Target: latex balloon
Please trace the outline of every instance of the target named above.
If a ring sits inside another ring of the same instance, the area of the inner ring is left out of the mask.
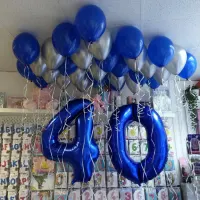
[[[77,68],[77,70],[70,75],[69,74],[70,80],[75,86],[76,84],[77,83],[83,79],[85,78],[85,71],[79,68]]]
[[[55,83],[57,79],[60,74],[58,70],[52,71],[53,70],[48,70],[44,73],[43,78],[48,84]]]
[[[124,76],[118,77],[117,77],[111,73],[109,76],[109,80],[111,85],[113,89],[119,91],[124,87],[125,83],[125,77]]]
[[[103,80],[103,79],[106,75],[107,73],[98,67],[94,59],[93,58],[92,65],[90,68],[89,74],[90,72],[90,74],[93,78],[94,79],[97,81],[99,81]]]
[[[91,102],[85,99],[78,99],[69,102],[58,114],[54,116],[47,126],[44,129],[42,135],[42,148],[43,154],[47,159],[56,161],[61,162],[68,162],[72,166],[73,170],[73,176],[72,185],[76,182],[87,182],[91,180],[92,174],[94,170],[94,165],[99,155],[99,151],[97,145],[92,137],[93,131],[93,115],[94,107]],[[58,136],[61,134],[64,129],[70,125],[75,118],[76,134],[75,138],[72,143],[65,143],[59,142]]]
[[[100,68],[104,71],[107,72],[111,72],[113,68],[114,68],[117,63],[119,59],[119,55],[116,53],[116,49],[115,49],[114,45],[113,45],[109,54],[105,60],[101,61],[100,61],[96,59],[95,60],[95,61]]]
[[[140,84],[142,86],[146,83],[147,79],[139,72],[134,72],[130,70],[129,73],[130,78],[137,84]]]
[[[76,52],[77,52],[78,49],[80,45],[80,36],[77,29],[73,24],[69,23],[61,23],[55,28],[52,34],[52,42],[54,47],[57,51],[57,52],[63,56],[70,56]]]
[[[168,38],[164,36],[156,36],[151,42],[149,45],[148,50],[148,54],[149,58],[153,64],[154,64],[159,67],[163,67],[169,64],[172,60],[174,56],[174,47],[172,41]]]
[[[185,65],[183,69],[178,75],[183,78],[186,79],[190,78],[194,73],[196,71],[197,65],[197,61],[195,57],[191,54],[187,52],[187,60]]]
[[[127,58],[130,58],[135,59],[139,56],[143,49],[144,43],[144,39],[142,34],[140,30],[133,26],[124,26],[120,28],[117,34],[115,43],[116,45],[117,51],[123,56]]]
[[[109,153],[112,163],[119,174],[133,182],[140,185],[142,183],[144,183],[156,177],[164,168],[167,161],[168,155],[168,147],[167,138],[164,127],[162,121],[160,117],[155,110],[147,106],[134,104],[130,104],[121,107],[116,110],[112,115],[109,123],[111,127],[108,133],[107,138],[109,142]],[[136,162],[131,159],[127,152],[126,143],[126,128],[129,123],[135,121],[141,123],[145,128],[147,133],[148,153],[145,159],[140,162]],[[140,115],[138,115],[138,111],[140,111]]]
[[[77,70],[77,66],[74,64],[70,58],[66,58],[65,62],[58,68],[59,72],[64,76],[68,76],[75,72]]]
[[[89,65],[90,66],[92,62],[92,56],[89,52],[86,46],[84,41],[82,40],[79,48],[78,51],[71,56],[72,61],[80,68],[83,69],[88,69]]]
[[[25,32],[16,36],[13,42],[12,46],[13,52],[17,59],[23,63],[27,65],[29,65],[33,63],[38,57],[40,53],[40,48],[39,44],[37,40],[32,34]]]
[[[181,72],[185,65],[187,60],[187,54],[185,50],[181,47],[177,45],[174,45],[174,52],[175,50],[174,56],[172,60],[166,67],[167,70],[173,74],[177,75],[178,74]]]
[[[89,51],[96,59],[101,60],[105,60],[109,54],[110,50],[111,50],[112,42],[110,33],[107,29],[102,36],[96,41],[90,44],[88,44],[88,47]]]
[[[21,76],[31,81],[33,81],[37,78],[36,77],[33,73],[30,67],[31,66],[26,65],[19,61],[18,60],[16,64],[17,68],[17,69]]]
[[[60,89],[66,90],[67,88],[70,84],[70,78],[69,77],[60,75],[59,77],[58,75],[57,81],[57,85],[58,85]]]
[[[154,64],[152,64],[150,60],[149,61],[148,57],[144,64],[141,70],[141,72],[147,79],[151,78],[154,74],[157,68]]]
[[[35,77],[37,78],[33,81],[36,86],[41,89],[45,88],[49,85],[48,84],[42,77]]]
[[[120,56],[118,61],[114,68],[113,67],[112,72],[116,77],[120,77],[123,76],[129,72],[129,68],[125,62],[122,56]]]
[[[125,74],[125,78],[126,84],[130,91],[134,94],[138,92],[140,87],[140,86],[133,81],[130,77],[128,73],[126,76]]]
[[[162,84],[168,80],[171,74],[170,73],[167,69],[163,68],[157,68],[155,73],[154,76],[153,76],[156,81],[160,84]]]
[[[135,59],[125,58],[125,61],[129,68],[134,71],[136,72],[141,71],[142,68],[147,58],[147,50],[145,46],[144,46],[142,51],[139,56]]]
[[[52,70],[56,69],[62,65],[62,64],[65,60],[65,58],[63,56],[56,52],[56,51],[53,46],[52,41],[52,40],[53,39],[50,38],[46,39],[42,46],[41,52],[42,50],[42,56],[44,59],[47,65],[48,69]]]
[[[43,76],[43,75],[47,69],[47,66],[44,60],[41,56],[39,56],[36,61],[35,61],[30,65],[30,69],[31,68],[33,73],[37,76]]]
[[[76,84],[75,85],[80,92],[87,92],[90,87],[92,87],[92,82],[89,78],[88,79],[86,75],[83,79],[77,80]]]
[[[151,89],[155,89],[159,87],[161,85],[153,78],[155,77],[151,77],[147,82],[147,84]]]
[[[75,19],[75,24],[80,34],[85,41],[92,42],[97,41],[101,36],[104,32],[106,27],[106,18],[103,12],[100,8],[95,5],[85,5],[87,6],[83,6],[78,12]]]

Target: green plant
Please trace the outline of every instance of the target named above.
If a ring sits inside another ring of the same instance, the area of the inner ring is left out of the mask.
[[[189,113],[190,115],[191,125],[194,130],[196,130],[197,123],[198,119],[197,121],[197,116],[196,111],[198,107],[197,102],[198,104],[198,98],[197,94],[193,91],[193,89],[197,89],[197,87],[195,86],[188,86],[184,92],[183,100],[184,106],[187,102]]]

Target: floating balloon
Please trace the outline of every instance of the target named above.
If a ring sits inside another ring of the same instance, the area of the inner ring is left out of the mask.
[[[61,73],[57,70],[51,71],[53,70],[47,70],[42,77],[43,77],[43,79],[49,84],[57,82],[56,81],[56,80],[60,74]]]
[[[129,74],[126,74],[125,77],[126,84],[130,91],[134,94],[138,92],[140,87],[140,86],[133,81],[130,77]]]
[[[66,58],[65,62],[58,68],[59,72],[64,76],[68,76],[75,72],[77,70],[77,66],[74,64],[70,58]]]
[[[178,74],[181,72],[185,65],[187,60],[187,54],[185,50],[181,47],[177,45],[174,45],[174,52],[175,50],[174,56],[172,60],[166,67],[167,70],[173,74],[177,75]]]
[[[131,105],[126,105],[119,108],[113,113],[110,119],[110,123],[111,128],[108,132],[107,138],[109,142],[109,154],[112,162],[115,168],[119,174],[133,182],[140,185],[142,183],[144,183],[156,177],[164,168],[167,161],[168,155],[168,147],[167,138],[164,127],[162,121],[160,117],[155,110],[147,106],[140,105],[134,104],[129,104]],[[134,121],[141,123],[145,128],[147,132],[148,153],[145,159],[138,163],[132,160],[128,154],[126,148],[126,131],[127,124]],[[141,113],[138,116],[138,110]]]
[[[92,86],[92,82],[85,74],[85,77],[79,80],[77,78],[77,81],[75,85],[80,92],[87,92],[89,88],[93,87]]]
[[[88,47],[89,51],[96,59],[101,60],[105,60],[107,57],[111,49],[112,43],[110,32],[106,30],[102,36],[96,41],[90,44],[88,44]]]
[[[75,19],[75,24],[79,32],[83,39],[89,42],[93,42],[98,40],[101,37],[105,30],[106,26],[106,18],[102,10],[98,7],[94,5],[85,5],[87,6],[83,6],[78,12]]]
[[[166,68],[157,68],[155,73],[154,76],[153,76],[156,81],[160,84],[162,84],[168,80],[171,74],[170,73]]]
[[[85,70],[83,70],[79,68],[77,68],[77,70],[71,74],[69,75],[70,79],[70,80],[72,83],[72,84],[76,85],[76,83],[77,83],[83,79],[85,78]]]
[[[146,83],[147,79],[139,72],[134,72],[130,70],[129,73],[130,78],[137,84],[140,84],[142,86]]]
[[[52,40],[53,39],[50,38],[46,39],[42,46],[41,50],[42,52],[42,56],[44,59],[47,65],[48,69],[52,70],[56,69],[64,62],[65,58],[63,56],[56,52],[56,51],[53,46],[52,41]]]
[[[185,65],[183,69],[178,75],[183,78],[186,79],[190,78],[194,73],[196,71],[197,65],[197,61],[195,57],[191,54],[187,52],[187,60]]]
[[[147,50],[145,46],[144,46],[142,51],[139,56],[135,59],[125,58],[125,61],[130,69],[136,72],[141,71],[142,68],[147,58]]]
[[[60,75],[59,77],[58,75],[57,81],[57,85],[58,85],[60,89],[66,90],[67,88],[70,84],[70,78],[66,76]]]
[[[69,23],[61,23],[55,28],[52,34],[52,42],[54,47],[57,51],[57,52],[63,56],[70,56],[76,52],[77,52],[78,49],[80,45],[80,37],[77,29],[73,24]]]
[[[154,79],[156,78],[152,77],[147,81],[147,84],[151,89],[155,89],[159,87],[161,85]]]
[[[152,77],[154,74],[157,68],[153,63],[152,65],[152,63],[147,57],[147,59],[144,64],[141,70],[141,72],[145,77],[146,78],[148,79]]]
[[[125,62],[122,56],[120,56],[118,61],[114,68],[113,67],[112,72],[116,77],[120,77],[123,76],[129,72],[129,68]]]
[[[37,87],[42,89],[47,87],[48,85],[48,83],[41,77],[35,77],[37,78],[33,81],[34,83]]]
[[[92,174],[94,170],[94,164],[99,156],[99,152],[98,147],[92,137],[93,131],[93,114],[94,108],[90,101],[81,99],[77,99],[69,102],[57,115],[53,117],[53,118],[45,128],[42,134],[42,148],[43,154],[47,159],[62,162],[67,162],[73,167],[74,173],[72,184],[76,182],[87,182],[91,180]],[[59,141],[58,137],[65,128],[71,124],[74,119],[76,124],[76,135],[74,141],[71,143],[66,144]]]
[[[117,77],[111,73],[108,78],[110,83],[111,88],[114,90],[119,91],[124,87],[125,83],[125,77],[124,76],[118,77]]]
[[[120,28],[117,34],[115,43],[116,45],[117,51],[123,56],[127,58],[130,58],[135,59],[139,56],[142,51],[144,45],[144,41],[143,36],[140,30],[133,26],[124,26]]]
[[[30,67],[31,66],[26,65],[19,61],[18,60],[16,64],[17,68],[17,69],[21,76],[31,81],[33,81],[37,78],[36,77],[33,73]]]
[[[14,54],[18,60],[27,65],[29,65],[33,63],[38,57],[40,53],[40,48],[39,44],[37,40],[34,36],[29,33],[28,33],[25,32],[20,34],[16,37],[15,38],[13,42],[12,47]]]
[[[31,69],[33,73],[37,76],[42,76],[45,72],[47,70],[47,66],[44,60],[41,56],[39,56],[36,61],[33,62],[30,66]]]
[[[84,41],[82,40],[79,48],[78,51],[71,56],[72,61],[80,68],[83,69],[88,69],[89,65],[90,66],[92,62],[92,56],[89,52],[86,46]]]
[[[158,36],[154,38],[149,45],[148,50],[148,54],[149,58],[153,64],[154,64],[159,67],[163,67],[169,64],[172,60],[174,56],[174,47],[172,41],[168,38],[164,36]]]

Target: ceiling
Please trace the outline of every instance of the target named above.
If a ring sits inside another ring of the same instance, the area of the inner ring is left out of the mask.
[[[139,28],[143,32],[147,44],[154,35],[161,34],[167,36],[175,43],[183,47],[188,51],[196,56],[199,64],[200,62],[200,11],[199,13],[200,4],[200,0],[119,0],[50,0],[0,0],[0,71],[16,71],[15,63],[16,61],[12,53],[12,40],[17,34],[23,31],[28,31],[34,34],[42,44],[42,42],[46,38],[50,36],[54,27],[59,23],[65,21],[73,21],[78,9],[83,5],[89,3],[95,4],[101,7],[107,18],[108,27],[115,31],[120,25],[131,24]],[[195,80],[200,80],[200,65],[192,78]]]

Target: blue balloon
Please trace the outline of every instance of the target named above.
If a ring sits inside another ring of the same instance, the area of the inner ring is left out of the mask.
[[[18,60],[16,64],[18,72],[19,72],[21,76],[31,81],[34,81],[36,78],[35,74],[33,73],[29,65],[26,65],[21,62]]]
[[[153,78],[155,77],[151,77],[147,82],[147,84],[151,89],[155,89],[159,87],[161,85]]]
[[[130,78],[137,84],[140,84],[142,87],[147,81],[147,79],[139,72],[134,72],[131,70],[130,69],[129,74]]]
[[[144,46],[144,39],[142,34],[140,30],[133,26],[124,26],[120,28],[117,34],[115,43],[116,45],[117,50],[122,56],[127,58],[136,59],[140,54],[141,53]]]
[[[107,76],[107,75],[100,81],[95,80],[91,74],[92,73],[88,73],[89,78],[93,83],[93,87],[96,88],[102,87],[106,84]]]
[[[69,23],[61,23],[55,28],[52,34],[52,42],[54,47],[57,51],[57,52],[63,56],[70,56],[77,51],[80,45],[80,36],[77,29],[73,24]]]
[[[152,179],[156,177],[164,168],[167,161],[168,155],[168,147],[167,138],[164,127],[162,121],[160,117],[155,110],[147,106],[134,104],[130,104],[121,107],[116,110],[112,115],[110,119],[110,123],[111,129],[109,130],[107,138],[109,142],[109,153],[112,162],[117,172],[126,178],[135,183],[140,185],[142,183]],[[141,123],[145,128],[147,132],[148,153],[145,159],[138,163],[132,160],[128,154],[126,148],[126,128],[129,123],[134,121]],[[138,110],[140,110],[141,115],[138,115]]]
[[[130,71],[130,69],[125,62],[122,56],[120,56],[118,61],[114,68],[113,67],[112,72],[116,77],[120,77],[123,76]]]
[[[94,107],[90,101],[82,99],[78,99],[69,102],[57,115],[55,115],[43,131],[42,136],[42,148],[43,154],[47,159],[62,162],[67,162],[73,167],[74,173],[72,184],[76,182],[87,182],[91,180],[92,174],[94,170],[94,165],[99,155],[99,150],[97,145],[92,137],[93,131],[93,115]],[[74,119],[76,124],[76,135],[74,141],[71,143],[66,144],[66,143],[59,142],[58,137],[67,126],[69,126]]]
[[[110,82],[109,86],[111,90],[117,91],[121,91],[125,85],[125,81],[119,90],[114,87],[116,86],[113,86]]]
[[[194,73],[196,71],[197,65],[197,61],[195,57],[191,54],[187,52],[187,60],[185,65],[183,69],[179,74],[179,76],[185,79],[187,79],[191,77]]]
[[[174,56],[174,47],[172,41],[168,38],[164,36],[158,36],[154,38],[149,45],[148,50],[148,54],[149,58],[153,64],[154,64],[159,67],[163,67],[169,64],[169,62],[171,62]]]
[[[24,63],[28,65],[32,64],[39,56],[40,52],[40,48],[39,44],[37,40],[34,36],[29,33],[24,32],[15,37],[15,38],[12,45],[13,52],[17,59],[23,63]]]
[[[75,72],[77,70],[77,66],[74,64],[70,58],[66,58],[65,62],[58,68],[59,71],[63,76],[67,76],[68,74],[68,76]]]
[[[44,77],[35,77],[37,78],[33,81],[34,83],[37,87],[42,89],[47,87],[48,85],[48,83],[42,78]]]
[[[117,63],[119,59],[119,55],[118,55],[114,46],[113,46],[109,54],[105,60],[101,61],[100,61],[96,59],[95,60],[96,64],[103,70],[106,72],[111,72],[113,68],[114,68]]]
[[[104,32],[106,27],[106,18],[103,12],[100,8],[95,5],[85,5],[87,6],[83,6],[78,12],[75,19],[75,24],[79,32],[83,39],[89,42],[93,42],[99,39]]]

